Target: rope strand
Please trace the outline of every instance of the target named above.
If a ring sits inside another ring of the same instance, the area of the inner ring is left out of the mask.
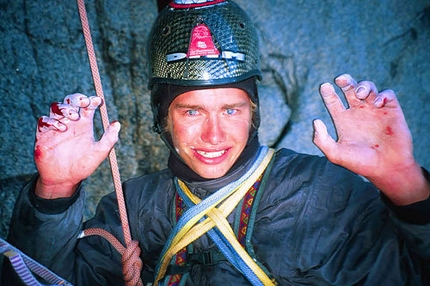
[[[137,242],[132,241],[127,214],[127,212],[122,187],[115,149],[113,147],[109,154],[109,159],[111,167],[112,175],[117,198],[122,227],[125,243],[127,247],[121,254],[127,255],[127,259],[123,257],[123,272],[127,285],[143,285],[143,284],[140,278],[140,271],[142,267],[142,262],[140,259],[140,250]],[[93,44],[86,11],[84,0],[77,0],[78,7],[86,46],[96,94],[98,96],[102,99],[104,103],[100,108],[103,127],[105,132],[109,126],[109,122],[107,110],[107,105],[105,100]],[[130,246],[134,255],[130,255],[128,249]],[[134,266],[141,267],[135,270]],[[130,264],[129,259],[134,259]]]

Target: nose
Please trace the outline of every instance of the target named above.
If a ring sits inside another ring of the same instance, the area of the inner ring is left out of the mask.
[[[219,144],[225,141],[226,139],[226,135],[224,127],[221,121],[216,115],[211,115],[213,116],[208,117],[205,122],[203,126],[202,134],[201,136],[203,141],[215,145]]]

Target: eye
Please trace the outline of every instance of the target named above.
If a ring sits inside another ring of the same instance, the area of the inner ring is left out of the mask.
[[[192,116],[196,116],[198,113],[198,111],[196,110],[187,110],[186,113],[186,115]]]
[[[237,110],[235,109],[228,108],[230,109],[226,109],[226,114],[229,115],[233,115],[237,113]]]

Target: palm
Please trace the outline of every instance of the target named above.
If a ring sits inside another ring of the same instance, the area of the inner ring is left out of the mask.
[[[68,124],[68,130],[61,132],[55,130],[51,130],[44,132],[38,132],[36,136],[35,155],[35,162],[40,174],[44,180],[57,182],[72,181],[76,183],[89,176],[95,168],[91,165],[95,163],[93,159],[94,139],[92,135],[92,123],[86,121],[88,120],[82,118],[77,122],[72,122]]]
[[[50,117],[42,117],[39,121],[34,154],[35,158],[35,162],[39,172],[41,181],[44,186],[57,186],[64,188],[75,186],[81,181],[90,176],[107,156],[109,151],[118,139],[119,124],[112,130],[106,132],[100,141],[95,141],[93,133],[93,118],[95,110],[101,102],[100,99],[94,98],[91,100],[84,96],[79,95],[82,100],[74,104],[80,104],[83,106],[75,106],[71,104],[52,105],[57,108],[51,108],[51,113]],[[91,104],[86,106],[85,101]],[[71,194],[61,194],[66,196]]]
[[[345,87],[344,92],[350,108],[345,108],[331,86],[321,86],[321,93],[325,103],[333,119],[338,137],[337,143],[327,136],[314,138],[316,144],[332,162],[343,166],[356,173],[369,178],[378,177],[391,172],[393,168],[413,162],[411,136],[400,106],[394,94],[390,91],[386,91],[379,94],[371,93],[364,99],[357,98],[354,86]],[[377,98],[380,102],[375,105],[374,103]],[[321,126],[321,122],[316,122],[317,126]]]

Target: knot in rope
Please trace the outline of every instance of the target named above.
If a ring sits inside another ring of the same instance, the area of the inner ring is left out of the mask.
[[[140,249],[137,241],[133,240],[134,241],[130,241],[125,250],[122,254],[123,276],[127,286],[143,285],[143,284],[140,278],[140,274],[143,266],[143,263],[140,257],[141,250]]]
[[[144,286],[140,278],[140,274],[143,266],[143,263],[140,257],[141,250],[138,244],[138,241],[132,240],[127,243],[127,247],[124,247],[122,243],[114,236],[106,230],[99,228],[90,228],[84,230],[79,236],[79,238],[82,238],[90,236],[99,236],[105,239],[121,254],[122,258],[122,271],[124,278],[124,280],[127,286]]]

